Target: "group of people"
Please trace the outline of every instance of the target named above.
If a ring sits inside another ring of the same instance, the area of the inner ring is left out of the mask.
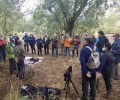
[[[106,98],[109,97],[112,91],[112,80],[119,80],[119,74],[118,65],[120,62],[120,34],[118,33],[116,33],[113,35],[114,39],[114,43],[111,45],[108,39],[105,35],[103,31],[99,31],[98,34],[98,39],[99,39],[97,43],[95,41],[97,40],[92,36],[88,35],[85,37],[83,45],[84,45],[80,52],[80,59],[79,59],[81,64],[82,78],[82,88],[83,94],[81,100],[88,100],[89,97],[90,99],[91,100],[95,100],[96,94],[96,87],[98,84],[97,82],[101,76],[102,75],[106,86],[106,90],[107,92],[102,96]],[[89,89],[88,83],[89,85],[90,83],[90,94],[88,93]]]
[[[15,36],[10,35],[9,42],[6,42],[1,35],[0,38],[0,62],[2,57],[5,63],[6,61],[6,54],[9,59],[9,61],[10,65],[9,70],[12,75],[16,69],[16,67],[18,72],[17,77],[20,79],[24,79],[24,74],[25,70],[24,61],[25,57],[29,51],[29,47],[30,45],[32,54],[36,54],[36,50],[35,45],[36,45],[38,50],[37,54],[40,56],[42,56],[42,49],[44,46],[44,51],[45,55],[49,54],[49,48],[50,42],[52,45],[52,56],[55,56],[55,52],[57,57],[58,55],[58,47],[60,43],[60,54],[66,56],[70,56],[70,49],[71,45],[73,46],[72,53],[72,57],[76,56],[75,55],[75,49],[77,58],[79,55],[80,64],[81,62],[82,80],[82,87],[83,95],[81,99],[82,100],[88,100],[88,95],[90,96],[90,100],[95,100],[96,94],[96,77],[98,81],[98,78],[102,75],[105,82],[106,88],[107,93],[103,96],[106,97],[107,97],[111,94],[112,90],[112,79],[118,80],[119,78],[118,65],[120,62],[120,34],[118,33],[117,33],[113,35],[115,42],[111,45],[108,39],[105,35],[103,31],[99,31],[98,34],[98,38],[94,38],[96,37],[94,35],[86,34],[84,38],[83,44],[83,48],[80,51],[80,57],[79,54],[79,46],[81,42],[79,35],[77,34],[74,35],[73,39],[71,39],[68,33],[64,34],[64,32],[59,40],[57,36],[55,33],[53,38],[48,37],[47,33],[42,40],[41,36],[36,39],[34,36],[35,35],[30,34],[30,37],[26,32],[22,39],[24,40],[24,47],[22,41],[21,42],[19,38],[16,33]],[[88,94],[89,88],[88,84],[90,83],[90,94]]]

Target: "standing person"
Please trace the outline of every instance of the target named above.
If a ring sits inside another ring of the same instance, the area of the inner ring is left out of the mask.
[[[102,55],[103,52],[102,49],[104,45],[104,44],[109,43],[109,41],[107,37],[106,39],[104,32],[103,31],[99,31],[98,34],[99,34],[98,38],[99,36],[99,42],[97,43],[97,47]]]
[[[61,55],[64,55],[64,38],[65,36],[63,32],[62,35],[60,42],[61,44]]]
[[[8,42],[6,48],[7,56],[9,59],[9,70],[10,74],[13,74],[15,72],[16,68],[15,55],[14,49],[15,45],[14,46],[14,41],[10,40],[12,41]]]
[[[35,46],[36,41],[35,37],[31,34],[30,33],[29,42],[31,49],[33,55],[35,53],[36,55],[36,51]]]
[[[17,34],[16,32],[14,37],[13,37],[15,45],[16,47],[18,45],[19,37],[18,38]]]
[[[44,49],[45,55],[48,54],[49,54],[49,49],[50,39],[47,34],[46,34],[43,39]]]
[[[105,44],[103,49],[104,53],[102,57],[102,64],[103,68],[102,72],[103,78],[105,82],[106,88],[107,93],[102,96],[106,97],[109,97],[110,93],[111,95],[112,86],[111,79],[113,72],[113,54],[111,52],[111,47],[112,47],[110,43],[107,43]]]
[[[86,37],[84,41],[84,47],[81,49],[80,56],[81,69],[82,73],[82,88],[83,94],[81,100],[88,100],[88,96],[90,96],[90,100],[95,100],[96,94],[96,77],[100,77],[101,74],[100,74],[102,70],[102,68],[98,63],[97,67],[89,66],[89,60],[91,56],[92,51],[91,53],[91,51],[95,49],[95,51],[99,52],[98,51],[94,46],[93,43],[93,39],[90,37]],[[90,95],[88,95],[88,91],[89,87],[88,89],[88,84],[90,84]],[[100,60],[97,60],[97,61],[98,62]],[[101,58],[97,58],[99,59]]]
[[[65,52],[65,56],[70,56],[70,40],[69,36],[65,36],[64,41]]]
[[[54,36],[51,41],[52,41],[52,56],[54,56],[54,49],[56,52],[56,56],[58,56],[58,41],[57,36]]]
[[[1,56],[0,60],[2,61],[2,58],[5,63],[6,61],[6,41],[2,38],[4,37],[0,36],[0,58]]]
[[[72,41],[73,46],[72,55],[74,57],[75,50],[76,50],[77,58],[79,53],[78,52],[80,41],[80,40],[77,34],[76,33]]]
[[[22,39],[24,40],[24,47],[25,51],[29,52],[29,37],[27,33],[26,32]]]
[[[120,62],[120,34],[119,33],[115,33],[117,34],[113,34],[115,35],[113,36],[115,41],[112,45],[112,52],[114,56],[114,63],[113,72],[113,76],[115,80],[119,80],[119,72],[118,65]]]
[[[41,36],[36,40],[38,51],[38,56],[42,56],[42,50],[43,46]]]
[[[18,46],[15,47],[15,57],[18,69],[18,78],[20,79],[24,79],[25,68],[24,61],[26,53],[22,45],[22,41],[18,41]]]
[[[95,46],[99,41],[100,40],[93,35],[90,36],[93,38]]]

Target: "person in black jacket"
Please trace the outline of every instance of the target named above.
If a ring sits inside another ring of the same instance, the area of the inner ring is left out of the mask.
[[[13,37],[15,45],[16,47],[18,44],[19,38],[16,32],[14,37]]]
[[[99,42],[97,44],[97,48],[99,49],[100,53],[103,53],[102,49],[105,44],[108,43],[109,43],[109,41],[107,37],[106,39],[104,32],[103,31],[99,31],[98,34],[99,34],[98,38],[99,36]]]
[[[44,38],[43,39],[44,49],[45,55],[48,54],[49,54],[49,49],[50,39],[47,34],[46,34]]]
[[[103,68],[102,72],[103,78],[105,82],[106,88],[107,93],[102,96],[107,97],[110,95],[112,88],[111,78],[113,73],[113,55],[111,51],[111,47],[112,47],[110,43],[106,43],[103,48],[102,51],[103,49],[104,53],[102,57],[102,64]]]

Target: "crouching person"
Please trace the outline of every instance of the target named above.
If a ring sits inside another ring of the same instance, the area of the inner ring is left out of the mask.
[[[106,43],[103,49],[104,53],[102,57],[102,62],[103,68],[102,72],[106,87],[106,89],[107,93],[102,96],[107,98],[108,96],[109,98],[110,92],[111,94],[112,86],[111,79],[113,72],[113,59],[114,57],[111,51],[111,47],[112,47],[110,43]]]
[[[18,69],[18,78],[20,79],[24,79],[25,68],[24,61],[26,53],[23,47],[22,42],[23,41],[19,41],[17,46],[15,48],[15,56]]]
[[[9,59],[9,70],[10,74],[11,74],[15,73],[16,69],[16,65],[15,56],[14,50],[15,44],[14,46],[14,41],[11,41],[7,43],[6,50],[7,56]]]
[[[84,46],[81,50],[80,55],[81,68],[82,74],[82,88],[83,94],[81,100],[88,100],[88,95],[89,96],[91,97],[90,98],[89,100],[95,100],[96,94],[96,77],[100,77],[101,76],[100,72],[101,74],[102,69],[100,65],[100,55],[97,49],[96,50],[96,46],[95,48],[93,44],[93,39],[90,37],[86,37],[84,41]],[[90,96],[89,94],[88,93],[89,89],[88,91],[89,87],[88,84],[90,84]],[[96,55],[96,57],[95,57],[91,55],[95,55],[93,53],[97,54]],[[96,52],[91,52],[94,51]]]

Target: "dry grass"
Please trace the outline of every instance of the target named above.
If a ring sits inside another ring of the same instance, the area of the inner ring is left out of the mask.
[[[79,59],[77,58],[65,58],[61,56],[57,57],[51,57],[51,55],[47,56],[45,56],[45,58],[42,64],[42,66],[40,65],[36,65],[33,69],[34,72],[31,76],[30,71],[26,66],[25,80],[21,81],[14,76],[9,75],[8,68],[8,64],[4,64],[1,66],[0,67],[0,100],[19,100],[19,94],[18,90],[21,85],[25,84],[29,84],[37,86],[45,86],[54,87],[62,89],[64,88],[65,81],[64,83],[64,77],[63,75],[66,70],[70,64],[71,65],[73,66],[73,73],[72,77],[73,81],[79,92],[80,96],[82,95],[81,82],[80,74]],[[119,88],[120,81],[114,81],[113,84],[113,94],[111,98],[107,99],[108,100],[120,100],[120,86]],[[97,92],[97,96],[96,100],[107,100],[103,98],[102,99],[102,95],[105,91],[105,88],[103,80],[100,80],[100,86],[98,91]],[[68,100],[77,100],[77,96],[72,86],[71,87],[71,93]],[[62,95],[61,100],[64,100],[65,94],[64,90],[63,92],[62,90]],[[36,100],[40,100],[39,98]]]

